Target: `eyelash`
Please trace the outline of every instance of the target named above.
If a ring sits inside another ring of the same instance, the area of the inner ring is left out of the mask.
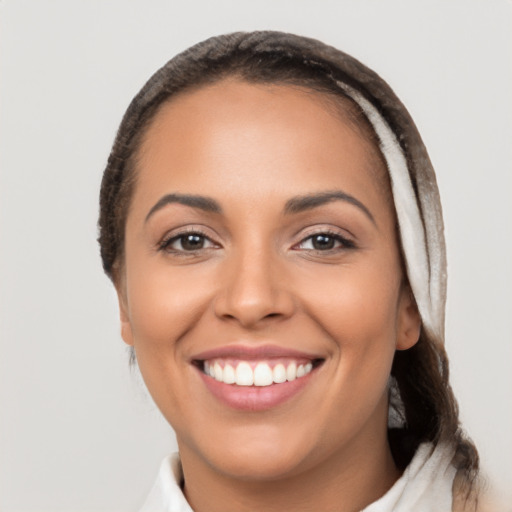
[[[192,230],[183,231],[165,238],[158,244],[158,250],[179,255],[192,255],[202,250],[209,249],[219,245],[214,242],[203,232],[197,229],[190,229]],[[292,249],[297,250],[312,251],[318,253],[330,253],[342,250],[348,250],[357,248],[353,241],[348,239],[333,231],[327,230],[322,230],[311,234],[302,239],[299,243],[294,245]],[[340,245],[337,247],[330,247],[326,249],[310,248],[306,249],[299,247],[309,241],[313,241],[315,237],[324,237]],[[192,249],[188,250],[183,248],[183,243],[188,236],[195,236],[201,239],[203,246],[196,249]],[[172,248],[172,245],[181,240],[181,249]],[[204,247],[205,243],[210,243],[209,247]]]
[[[348,239],[333,231],[327,230],[322,230],[310,234],[304,238],[297,244],[293,248],[296,250],[306,250],[313,251],[317,253],[329,253],[342,250],[346,250],[355,249],[356,247],[355,243],[351,240]],[[299,246],[305,244],[306,241],[311,240],[311,241],[316,237],[320,237],[322,236],[331,239],[336,243],[337,242],[340,246],[326,249],[317,249],[313,248],[307,249],[301,249]]]
[[[192,255],[202,250],[211,248],[219,245],[214,242],[203,232],[197,229],[191,229],[164,238],[158,245],[158,250],[180,255]],[[195,249],[187,250],[183,248],[183,244],[185,237],[194,236],[201,238],[205,244],[207,242],[212,245],[209,247],[202,247]],[[182,249],[176,249],[171,246],[181,240]]]

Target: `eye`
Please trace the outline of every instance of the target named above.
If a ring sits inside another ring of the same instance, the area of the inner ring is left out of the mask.
[[[217,245],[205,235],[199,232],[188,232],[176,235],[162,241],[159,249],[170,252],[192,252],[215,247]]]
[[[355,244],[351,241],[337,234],[325,232],[321,232],[309,236],[301,241],[296,247],[298,249],[303,250],[326,251],[347,248],[354,248]]]

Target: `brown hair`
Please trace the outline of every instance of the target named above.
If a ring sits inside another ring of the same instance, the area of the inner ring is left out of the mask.
[[[406,157],[415,191],[419,196],[417,162],[429,158],[415,126],[407,111],[388,86],[379,76],[345,53],[312,39],[276,32],[231,33],[209,39],[192,47],[172,59],[152,76],[133,100],[123,118],[103,176],[100,197],[99,238],[103,267],[107,275],[116,283],[123,258],[124,228],[133,188],[136,182],[137,155],[143,136],[160,106],[180,92],[215,82],[227,77],[236,77],[251,83],[288,84],[303,87],[334,97],[362,128],[369,140],[378,147],[374,133],[360,107],[347,97],[336,82],[342,82],[359,91],[380,113],[394,132]],[[473,493],[479,464],[477,451],[471,441],[465,437],[459,423],[457,404],[449,383],[448,358],[441,342],[423,329],[417,344],[409,350],[396,353],[392,369],[390,396],[390,414],[401,423],[400,429],[390,429],[389,439],[397,465],[403,468],[407,465],[421,442],[446,442],[454,448],[454,465],[458,468],[462,492],[468,497]]]

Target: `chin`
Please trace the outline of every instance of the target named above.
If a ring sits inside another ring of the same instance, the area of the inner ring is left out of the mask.
[[[301,472],[301,468],[304,461],[300,458],[300,454],[296,453],[291,454],[280,451],[278,446],[273,450],[269,450],[264,453],[262,451],[249,453],[246,452],[242,453],[238,452],[236,453],[224,454],[216,469],[225,475],[240,480],[260,482],[272,480],[280,480]]]
[[[304,442],[304,437],[291,435],[279,431],[275,427],[253,428],[245,428],[241,426],[231,430],[224,443],[220,436],[211,435],[207,438],[219,440],[215,444],[196,448],[195,452],[203,458],[207,464],[217,472],[231,478],[249,481],[265,481],[282,479],[301,472],[309,457],[311,450],[308,444]],[[187,448],[179,442],[182,455]]]

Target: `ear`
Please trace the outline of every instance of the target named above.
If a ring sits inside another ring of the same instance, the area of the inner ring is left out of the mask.
[[[413,346],[418,342],[421,330],[421,318],[416,303],[409,285],[402,286],[401,295],[399,301],[397,321],[397,335],[396,350],[407,350]]]
[[[132,329],[129,315],[128,311],[126,295],[120,287],[116,286],[116,290],[118,298],[120,318],[121,330],[121,336],[124,341],[127,345],[134,346]]]

